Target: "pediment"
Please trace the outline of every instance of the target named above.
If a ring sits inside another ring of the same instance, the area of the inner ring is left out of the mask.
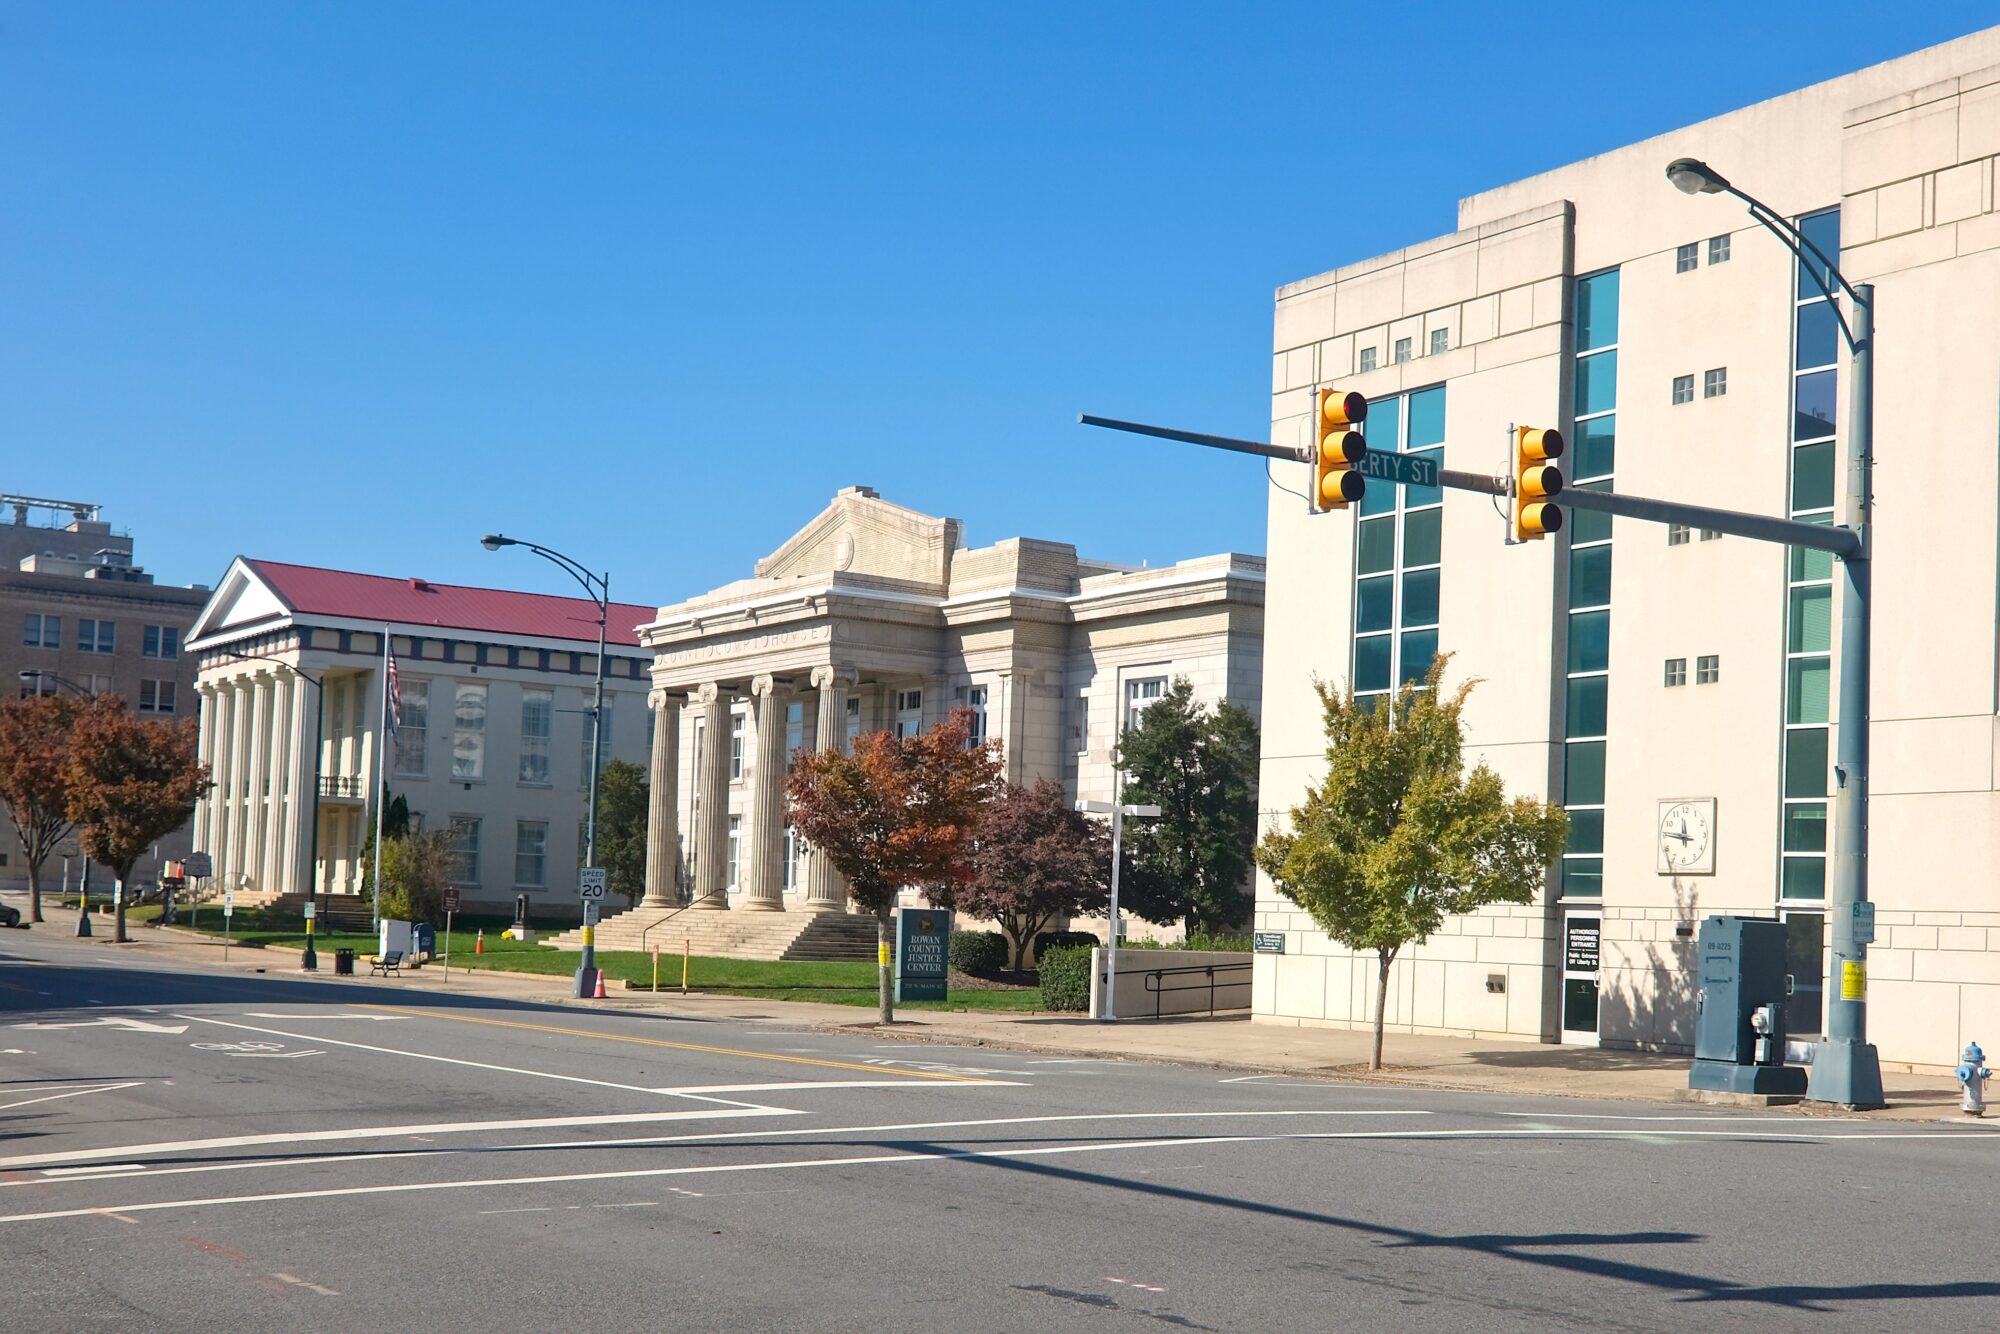
[[[958,544],[961,527],[958,520],[928,515],[885,501],[868,488],[850,487],[839,493],[830,505],[754,568],[758,579],[827,579],[838,573],[868,576],[943,590],[949,584],[951,557]]]
[[[201,612],[187,637],[190,643],[243,626],[265,623],[290,614],[292,610],[247,560],[239,557],[234,560]]]

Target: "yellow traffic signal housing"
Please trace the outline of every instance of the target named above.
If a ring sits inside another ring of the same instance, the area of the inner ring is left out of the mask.
[[[1563,481],[1560,470],[1549,461],[1560,458],[1564,449],[1564,439],[1556,429],[1516,426],[1512,535],[1515,541],[1538,540],[1562,527],[1562,510],[1550,500],[1562,491]]]
[[[1351,469],[1366,456],[1366,443],[1358,427],[1366,420],[1367,400],[1359,393],[1323,388],[1316,393],[1316,435],[1312,505],[1318,511],[1340,509],[1364,497],[1366,479]]]

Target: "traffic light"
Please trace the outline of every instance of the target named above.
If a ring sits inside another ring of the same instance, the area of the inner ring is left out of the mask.
[[[1563,482],[1560,470],[1550,462],[1560,457],[1564,449],[1564,440],[1556,429],[1516,426],[1512,535],[1515,541],[1539,540],[1548,533],[1559,531],[1562,525],[1562,510],[1549,499],[1561,493]]]
[[[1351,469],[1366,455],[1366,444],[1358,428],[1366,418],[1367,400],[1358,393],[1322,388],[1316,392],[1316,436],[1312,505],[1317,512],[1338,509],[1364,497],[1366,480]]]

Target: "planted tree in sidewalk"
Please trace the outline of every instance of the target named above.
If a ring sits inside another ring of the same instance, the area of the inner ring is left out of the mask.
[[[1250,879],[1256,840],[1256,800],[1259,745],[1257,726],[1247,711],[1227,701],[1210,708],[1197,701],[1190,681],[1178,677],[1119,738],[1116,761],[1124,773],[1123,801],[1160,806],[1160,817],[1127,823],[1123,840],[1132,876],[1121,876],[1121,906],[1162,925],[1185,918],[1189,933],[1240,930],[1249,922],[1255,898]]]
[[[91,702],[73,696],[41,695],[0,701],[0,795],[15,825],[24,857],[30,894],[29,921],[43,922],[40,875],[47,857],[71,834],[66,763],[76,722]]]
[[[1291,812],[1291,831],[1266,835],[1256,857],[1281,892],[1302,906],[1331,937],[1352,950],[1374,952],[1378,973],[1371,1070],[1381,1069],[1387,990],[1392,963],[1405,946],[1426,941],[1450,915],[1469,913],[1491,903],[1529,903],[1567,839],[1567,816],[1560,808],[1528,798],[1506,799],[1501,780],[1482,763],[1465,771],[1462,708],[1476,682],[1469,680],[1447,695],[1442,686],[1450,655],[1439,655],[1421,683],[1407,682],[1392,696],[1357,705],[1353,694],[1319,684],[1326,739],[1327,773]]]
[[[453,834],[448,830],[434,830],[385,839],[382,848],[382,890],[377,908],[383,919],[438,922],[442,920],[444,892],[449,888],[457,855]]]
[[[66,762],[67,809],[86,855],[113,869],[118,885],[114,941],[126,941],[127,885],[133,866],[155,843],[187,822],[200,796],[211,786],[209,767],[198,759],[195,720],[143,721],[130,714],[121,698],[103,696],[80,714]]]
[[[1075,811],[1061,784],[1045,779],[1026,787],[1002,779],[981,820],[971,855],[971,878],[963,882],[947,882],[932,888],[928,897],[941,906],[997,921],[1008,939],[1016,972],[1025,966],[1025,952],[1038,933],[1058,917],[1107,910],[1110,845],[1107,826]]]
[[[912,738],[884,731],[858,737],[848,752],[835,749],[799,753],[787,781],[792,821],[799,834],[847,880],[850,897],[878,919],[879,1015],[884,1024],[893,1020],[891,957],[893,908],[901,888],[961,886],[971,878],[970,843],[985,807],[1001,779],[995,743],[972,744],[973,711],[955,709],[945,723]]]
[[[599,776],[599,805],[596,839],[597,864],[607,870],[609,891],[625,896],[628,908],[636,906],[645,889],[646,846],[650,796],[647,770],[629,761],[612,760],[605,764]]]

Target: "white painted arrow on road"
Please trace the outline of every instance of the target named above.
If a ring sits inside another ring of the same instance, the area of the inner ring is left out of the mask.
[[[188,1024],[166,1025],[130,1018],[110,1016],[103,1016],[87,1021],[43,1022],[31,1022],[12,1025],[15,1029],[67,1029],[111,1026],[131,1031],[167,1034],[179,1034],[187,1031]]]

